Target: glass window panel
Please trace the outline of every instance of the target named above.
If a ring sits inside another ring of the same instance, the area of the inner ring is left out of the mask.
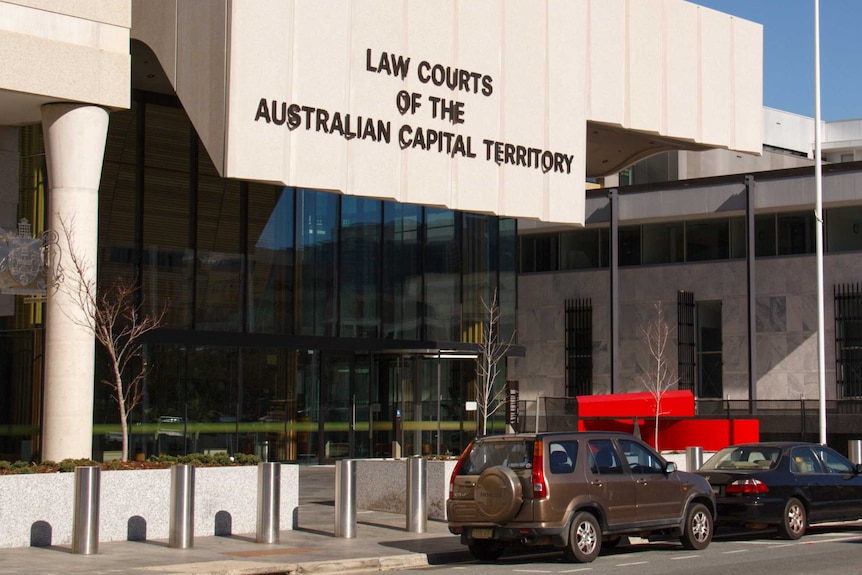
[[[516,320],[517,278],[517,220],[510,218],[501,218],[499,222],[500,262],[499,285],[499,301],[501,313],[501,336],[508,341],[514,332]]]
[[[783,255],[808,254],[815,252],[815,220],[813,212],[805,213],[778,214],[777,219],[778,254]]]
[[[561,260],[560,269],[565,270],[598,268],[600,255],[600,229],[584,229],[560,233],[560,256]]]
[[[521,237],[521,247],[522,271],[526,273],[534,272],[557,271],[558,267],[558,247],[559,237],[557,233],[550,234],[532,234]]]
[[[610,264],[610,249],[609,238],[610,232],[609,228],[599,228],[599,264],[601,268],[608,268]]]
[[[210,439],[211,442],[244,445],[244,450],[253,452],[266,461],[293,461],[297,459],[296,440],[297,406],[293,387],[294,381],[295,351],[280,349],[262,348],[248,349],[240,350],[235,414],[220,416],[218,433],[222,434]],[[237,437],[236,441],[226,434],[230,432],[232,427],[236,429]]]
[[[248,194],[248,243],[249,289],[248,330],[257,333],[294,334],[295,237],[294,239],[294,189],[268,185],[250,184]]]
[[[380,337],[380,320],[378,306],[382,228],[382,201],[355,196],[343,196],[342,201],[341,232],[341,246],[340,317],[340,336],[345,337]]]
[[[862,250],[862,207],[854,206],[829,209],[826,212],[826,245],[829,252],[855,251]]]
[[[685,223],[686,247],[686,261],[696,261],[728,259],[730,251],[729,238],[729,223],[726,218],[712,220],[693,221]]]
[[[423,220],[422,208],[418,206],[385,202],[384,207],[382,297],[383,337],[390,339],[420,339],[422,314],[420,310],[423,303],[423,285],[421,269],[421,252],[420,233]]]
[[[746,222],[746,218],[742,217],[732,217],[730,220],[730,257],[734,259],[745,258],[747,251]]]
[[[196,306],[195,329],[210,331],[242,331],[242,322],[240,286],[244,260],[241,253],[240,236],[240,185],[238,181],[203,176],[198,179],[197,235]]]
[[[145,159],[143,202],[143,260],[142,280],[144,297],[152,311],[160,310],[166,303],[168,308],[164,326],[174,328],[190,328],[192,323],[193,296],[191,287],[194,270],[194,261],[189,227],[190,217],[189,167],[191,126],[181,109],[147,104],[145,115]]]
[[[296,255],[298,271],[296,311],[298,333],[305,335],[334,336],[336,331],[337,255],[339,221],[337,213],[339,195],[331,193],[302,189],[297,191]]]
[[[640,265],[641,261],[641,231],[640,226],[621,226],[618,230],[619,241],[618,258],[618,262],[619,266],[627,266]]]
[[[463,290],[460,319],[463,323],[458,341],[480,342],[482,338],[482,327],[488,316],[484,305],[490,305],[496,295],[499,306],[499,294],[496,290],[498,256],[497,227],[497,217],[473,214],[461,214],[462,226],[461,244],[464,255],[462,272]]]
[[[137,255],[135,240],[136,219],[135,206],[136,197],[135,188],[136,167],[134,154],[137,130],[136,114],[137,102],[132,110],[118,112],[111,114],[99,193],[99,239],[100,251],[99,272],[100,280],[113,279],[123,275],[133,279],[136,273]]]
[[[684,258],[684,235],[682,222],[672,222],[667,223],[644,225],[642,230],[643,236],[643,244],[642,251],[644,264],[658,264],[682,262]]]
[[[449,209],[426,208],[425,265],[425,283],[426,305],[425,309],[426,337],[433,340],[452,341],[460,341],[459,329],[461,278],[461,258],[458,231],[456,227],[457,214]]]
[[[755,216],[755,249],[756,257],[766,257],[777,255],[776,242],[776,218],[775,214],[768,214],[766,215],[759,215]]]

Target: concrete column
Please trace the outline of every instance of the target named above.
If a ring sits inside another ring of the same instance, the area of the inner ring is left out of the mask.
[[[43,105],[42,114],[49,187],[47,228],[59,234],[60,259],[55,263],[70,271],[69,253],[71,249],[90,265],[85,282],[96,278],[98,227],[98,192],[109,118],[107,110],[96,106],[64,103]],[[92,458],[95,341],[92,332],[82,326],[86,317],[79,303],[62,289],[49,289],[45,317],[45,372],[42,438],[42,459],[59,461],[68,458]],[[71,248],[64,234],[63,221],[71,230]]]

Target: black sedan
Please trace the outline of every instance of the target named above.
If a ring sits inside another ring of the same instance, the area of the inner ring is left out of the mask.
[[[791,442],[773,442],[730,446],[719,451],[703,464],[697,472],[709,481],[716,495],[718,522],[757,528],[776,526],[782,538],[797,539],[803,535],[809,524],[832,521],[841,521],[862,519],[862,465],[854,464],[833,449],[819,444]]]

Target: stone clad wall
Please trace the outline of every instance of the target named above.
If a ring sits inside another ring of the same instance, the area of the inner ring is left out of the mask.
[[[0,476],[0,548],[72,544],[75,484],[75,473]],[[100,476],[100,506],[99,541],[113,541],[135,539],[159,540],[169,538],[171,474],[170,469],[130,471],[101,471]],[[256,466],[195,468],[194,536],[228,535],[224,530],[228,524],[232,534],[254,534],[256,530],[258,470]],[[281,465],[280,530],[293,530],[295,513],[298,506],[299,471],[297,465]]]
[[[357,460],[356,497],[357,508],[396,513],[406,514],[407,480],[407,469],[406,460]],[[458,460],[428,460],[426,464],[427,498],[427,518],[437,520],[446,520],[445,502],[448,496],[449,479],[457,461]]]

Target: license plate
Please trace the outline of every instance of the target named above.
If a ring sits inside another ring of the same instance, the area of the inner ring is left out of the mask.
[[[475,539],[489,539],[493,537],[493,528],[473,528],[471,532],[471,536]]]

